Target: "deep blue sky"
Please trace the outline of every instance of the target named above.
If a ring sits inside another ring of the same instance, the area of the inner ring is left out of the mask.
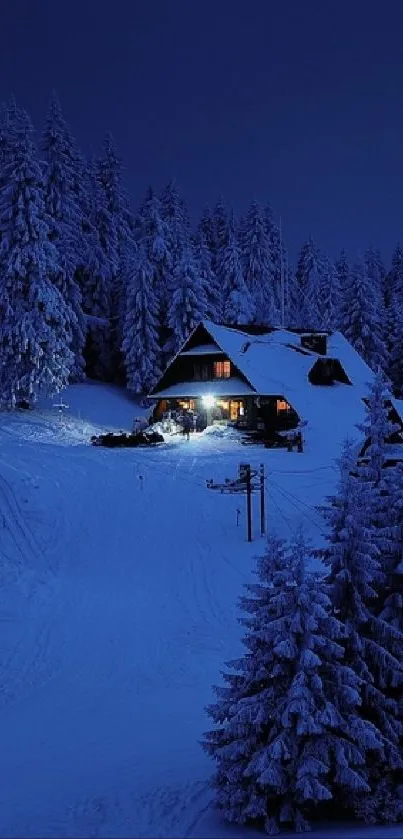
[[[381,248],[387,261],[397,240],[403,236],[403,0],[181,0],[12,0],[1,7],[0,98],[7,98],[12,91],[40,129],[52,87],[56,89],[69,122],[84,153],[97,150],[106,131],[111,129],[126,167],[127,183],[135,207],[149,182],[158,187],[175,175],[195,217],[206,202],[214,202],[220,193],[240,213],[252,197],[271,202],[277,216],[282,215],[285,238],[293,255],[309,233],[333,256],[344,245],[351,254],[371,243]]]

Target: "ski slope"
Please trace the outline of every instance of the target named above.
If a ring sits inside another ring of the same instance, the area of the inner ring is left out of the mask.
[[[267,473],[268,525],[287,535],[302,521],[317,544],[322,538],[322,521],[314,506],[336,485],[334,464],[313,450],[302,454],[242,447],[230,435],[202,434],[190,439],[172,438],[163,448],[149,450],[110,450],[88,446],[89,435],[103,427],[129,428],[138,408],[116,389],[84,384],[69,391],[69,414],[61,423],[50,403],[31,413],[3,414],[0,418],[0,527],[2,566],[0,656],[0,836],[15,837],[248,837],[258,833],[224,825],[211,807],[208,786],[211,765],[198,742],[208,723],[204,710],[225,661],[238,655],[240,640],[236,603],[243,583],[250,579],[255,555],[262,549],[256,508],[253,544],[245,543],[244,499],[207,490],[205,479],[235,476],[240,459],[256,465],[264,461]],[[343,837],[403,836],[403,828],[343,831]],[[319,836],[336,836],[333,830]]]

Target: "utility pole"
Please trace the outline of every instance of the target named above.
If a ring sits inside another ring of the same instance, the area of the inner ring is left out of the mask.
[[[280,223],[279,227],[280,239],[280,271],[281,293],[281,325],[283,329],[285,325],[285,294],[284,271],[283,256],[282,233],[282,219],[280,215]]]
[[[251,471],[249,463],[246,467],[246,484],[247,506],[247,541],[250,542],[252,541],[252,522],[251,499],[252,492],[251,479]]]
[[[265,483],[264,464],[261,464],[260,467],[260,527],[260,531],[261,535],[265,535],[266,530],[265,513]]]

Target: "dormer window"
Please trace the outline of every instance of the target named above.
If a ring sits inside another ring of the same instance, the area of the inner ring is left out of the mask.
[[[214,378],[218,378],[220,379],[225,378],[229,378],[231,375],[231,363],[228,359],[223,361],[214,361]]]

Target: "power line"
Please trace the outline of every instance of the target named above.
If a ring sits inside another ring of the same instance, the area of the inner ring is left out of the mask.
[[[319,530],[322,536],[326,535],[322,531],[318,522],[316,522],[302,509],[297,506],[299,500],[295,497],[289,496],[289,497],[283,492],[282,488],[276,485],[277,491],[284,497],[287,502],[292,504],[298,512],[304,514],[311,524]],[[310,509],[306,504],[305,506]]]
[[[288,519],[286,517],[277,503],[274,497],[275,496],[270,495],[270,499],[276,508],[278,512],[290,530],[293,535],[294,535],[294,530]]]

